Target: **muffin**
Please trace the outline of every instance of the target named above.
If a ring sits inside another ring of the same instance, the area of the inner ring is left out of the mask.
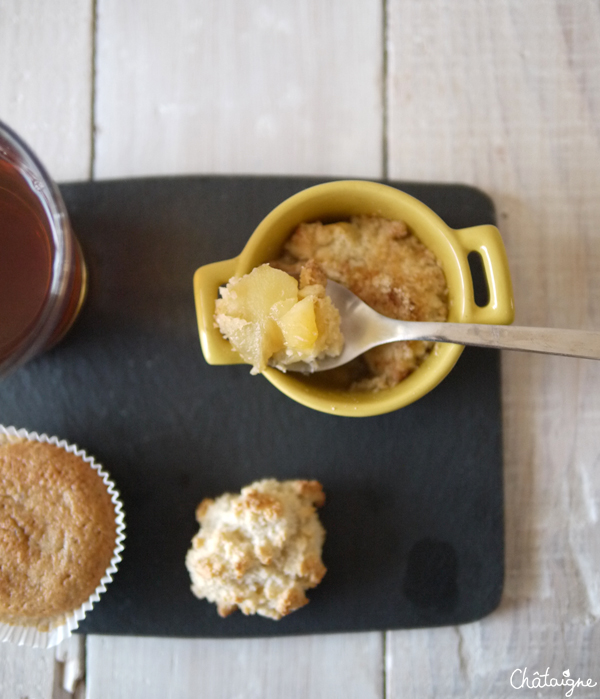
[[[225,494],[214,500],[205,498],[196,509],[196,517],[201,526],[186,557],[186,565],[192,580],[192,591],[197,597],[216,603],[219,615],[225,617],[237,609],[248,615],[256,614],[277,620],[309,603],[305,591],[319,584],[326,572],[321,556],[325,533],[315,509],[323,505],[325,498],[321,484],[316,481],[295,480],[280,482],[274,479],[265,479],[243,488],[240,494]]]
[[[36,645],[53,645],[49,637],[61,639],[69,635],[104,590],[121,558],[124,523],[118,495],[105,472],[83,451],[47,436],[0,428],[0,575],[0,622],[5,640],[22,639],[27,629],[35,629]]]

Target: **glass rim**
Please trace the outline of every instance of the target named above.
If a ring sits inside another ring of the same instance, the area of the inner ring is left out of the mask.
[[[0,119],[0,159],[12,164],[36,196],[46,216],[53,246],[52,253],[52,266],[50,283],[42,309],[34,323],[24,336],[18,340],[14,348],[7,357],[0,361],[0,377],[5,375],[30,359],[43,349],[51,338],[59,320],[65,296],[72,275],[75,250],[67,209],[58,187],[34,152],[15,131]]]

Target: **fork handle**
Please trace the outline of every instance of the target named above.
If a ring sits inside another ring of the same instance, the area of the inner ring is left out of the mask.
[[[409,331],[410,337],[405,336],[401,339],[417,339],[441,342],[448,342],[466,345],[525,351],[593,359],[600,359],[600,332],[561,329],[494,325],[451,323],[414,323],[414,327]]]

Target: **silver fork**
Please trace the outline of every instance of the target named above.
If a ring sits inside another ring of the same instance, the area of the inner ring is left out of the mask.
[[[345,364],[373,347],[395,341],[418,340],[453,343],[465,345],[534,352],[600,360],[600,332],[546,328],[439,322],[414,322],[391,319],[376,312],[344,286],[329,280],[325,289],[341,315],[341,330],[344,337],[344,347],[340,356],[322,358],[312,368],[301,362],[291,365],[286,369],[305,373],[332,369]]]

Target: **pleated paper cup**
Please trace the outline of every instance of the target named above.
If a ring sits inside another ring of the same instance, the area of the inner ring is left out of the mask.
[[[34,441],[53,445],[75,455],[88,464],[98,475],[106,487],[115,511],[116,533],[115,545],[110,564],[91,596],[79,608],[54,616],[29,619],[23,623],[15,621],[10,623],[0,622],[0,641],[40,648],[49,648],[57,645],[72,634],[79,624],[98,601],[115,574],[122,558],[121,554],[124,548],[125,531],[124,514],[121,500],[114,483],[102,466],[84,451],[77,446],[47,435],[0,425],[0,446],[13,442]]]

